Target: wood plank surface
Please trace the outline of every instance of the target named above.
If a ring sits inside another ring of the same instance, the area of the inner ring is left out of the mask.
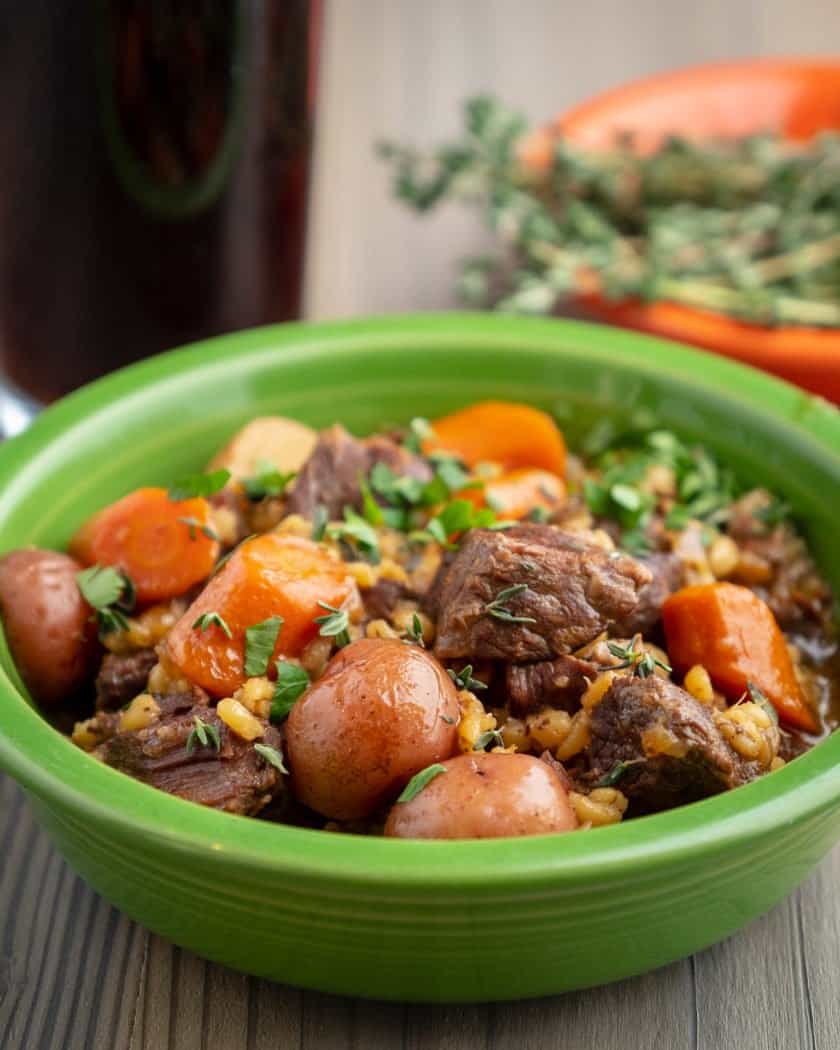
[[[834,852],[796,894],[730,941],[655,973],[610,987],[520,1004],[444,1007],[371,1003],[303,992],[232,973],[182,951],[130,922],[89,890],[64,863],[35,823],[20,790],[0,777],[0,1050],[472,1050],[682,1050],[836,1050],[840,1045],[840,1000],[836,988],[840,953],[840,850]],[[374,140],[391,137],[429,144],[457,130],[460,102],[471,93],[493,91],[540,121],[587,95],[632,77],[688,63],[747,55],[836,51],[840,33],[840,6],[833,0],[719,0],[591,0],[586,5],[562,0],[330,0],[327,9],[307,275],[307,314],[313,318],[450,306],[455,261],[484,244],[469,218],[450,210],[422,223],[389,201],[386,173],[371,151]]]

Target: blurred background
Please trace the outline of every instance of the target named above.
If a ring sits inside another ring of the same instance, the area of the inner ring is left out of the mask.
[[[429,146],[459,131],[463,99],[488,91],[540,124],[595,93],[643,75],[695,63],[749,56],[830,53],[840,39],[840,7],[835,0],[667,0],[595,0],[579,5],[560,0],[248,0],[96,0],[80,5],[64,0],[5,1],[0,18],[0,366],[9,386],[41,403],[132,359],[215,333],[303,315],[312,319],[453,306],[457,261],[489,241],[473,215],[448,205],[422,221],[393,200],[388,172],[373,150],[381,138]]]

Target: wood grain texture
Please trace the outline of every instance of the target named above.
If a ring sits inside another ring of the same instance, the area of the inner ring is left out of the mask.
[[[840,914],[835,889],[840,879],[840,849],[836,850],[797,893],[739,935],[692,958],[627,982],[549,999],[509,1004],[427,1006],[369,1002],[300,991],[235,973],[175,947],[121,916],[71,872],[36,825],[20,790],[7,778],[0,779],[0,1050],[422,1050],[695,1050],[835,1050],[840,1044],[840,1016],[836,988],[840,946]]]
[[[70,871],[35,824],[22,794],[0,777],[0,1050],[538,1050],[560,1048],[579,1050],[836,1050],[840,1043],[837,971],[840,960],[840,849],[830,856],[799,892],[741,934],[686,961],[631,981],[553,999],[506,1005],[428,1006],[370,1003],[303,992],[238,975],[197,958],[140,929],[96,896]],[[624,79],[679,65],[758,53],[795,53],[835,51],[840,34],[840,8],[835,0],[708,0],[704,5],[684,0],[593,0],[586,4],[557,0],[333,0],[328,6],[307,276],[307,311],[311,318],[449,306],[455,260],[482,247],[483,239],[466,216],[450,210],[421,223],[389,200],[386,174],[371,152],[375,139],[391,137],[428,144],[456,131],[460,102],[471,93],[489,90],[521,107],[536,121]]]

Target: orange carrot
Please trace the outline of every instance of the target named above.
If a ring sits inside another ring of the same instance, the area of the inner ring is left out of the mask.
[[[703,664],[715,687],[733,702],[746,692],[748,682],[752,682],[766,695],[785,723],[810,732],[818,730],[818,719],[806,702],[796,676],[784,636],[767,604],[748,588],[725,582],[685,587],[669,597],[663,605],[663,619],[670,661],[682,674],[695,664]]]
[[[342,564],[321,547],[305,538],[268,533],[242,543],[165,638],[166,655],[184,676],[217,697],[229,696],[244,680],[245,630],[276,615],[283,619],[272,656],[296,657],[319,632],[315,619],[326,614],[319,602],[338,608],[359,601],[355,583]]]
[[[471,467],[482,461],[498,462],[507,471],[528,467],[541,468],[561,477],[565,474],[566,448],[562,434],[549,415],[528,405],[499,401],[481,402],[433,422],[434,436],[424,441],[424,451],[445,450],[457,454]]]
[[[179,501],[170,500],[165,489],[148,487],[139,489],[99,511],[82,526],[70,543],[69,552],[85,565],[99,564],[113,566],[125,572],[135,586],[138,602],[142,604],[171,599],[184,593],[209,575],[219,555],[220,545],[210,529],[210,506],[204,498],[195,498]]]
[[[517,520],[527,516],[531,511],[540,508],[550,513],[557,509],[565,498],[565,485],[557,475],[541,469],[521,468],[487,481],[483,488],[467,488],[458,497],[468,499],[478,507],[491,507],[500,518]]]

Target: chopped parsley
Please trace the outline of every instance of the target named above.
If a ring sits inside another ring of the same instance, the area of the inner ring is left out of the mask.
[[[230,472],[225,469],[220,469],[210,473],[190,475],[180,479],[172,484],[168,491],[169,500],[180,501],[197,497],[209,497],[224,488],[231,476]]]
[[[511,599],[524,593],[529,589],[528,584],[522,583],[505,588],[499,592],[493,600],[485,605],[484,612],[500,620],[511,623],[524,624],[532,624],[538,622],[534,617],[528,616],[515,615],[507,608],[507,604]]]
[[[221,749],[221,742],[219,729],[215,724],[203,722],[197,714],[194,718],[194,726],[187,738],[185,749],[187,754],[192,754],[197,747],[211,747],[218,753]]]
[[[196,517],[179,517],[178,521],[188,526],[189,534],[191,540],[196,540],[199,531],[209,539],[215,541],[219,541],[219,536],[210,526],[199,521]]]
[[[327,615],[316,617],[314,622],[320,625],[319,636],[333,638],[337,647],[343,647],[350,643],[349,628],[349,616],[346,610],[337,608],[319,600],[317,604],[327,611]]]
[[[233,635],[231,629],[218,612],[212,611],[200,615],[192,624],[193,629],[203,632],[215,625],[219,627],[228,638],[232,639]]]
[[[133,584],[127,575],[110,566],[102,566],[97,564],[81,571],[76,574],[76,581],[83,598],[95,611],[94,615],[100,638],[114,631],[126,631],[129,626],[127,615],[135,606],[135,590]]]
[[[265,674],[273,654],[276,643],[284,621],[282,616],[276,615],[247,628],[245,632],[245,673],[248,677],[261,676]]]
[[[682,531],[692,519],[718,526],[726,520],[729,506],[740,492],[733,472],[719,465],[709,451],[701,447],[689,447],[668,430],[653,430],[637,444],[601,449],[596,465],[600,472],[598,479],[586,478],[583,483],[583,497],[593,515],[616,521],[622,528],[620,546],[630,553],[642,555],[651,552],[645,530],[660,502],[660,495],[648,489],[646,482],[650,467],[664,467],[673,473],[674,487],[665,519],[666,528]]]
[[[378,564],[381,559],[378,537],[375,530],[371,524],[349,506],[345,506],[343,513],[344,521],[327,526],[327,535],[333,538],[348,542],[372,564]]]
[[[309,674],[301,667],[283,660],[277,660],[275,664],[277,671],[277,680],[270,713],[270,720],[277,723],[281,722],[287,718],[294,705],[310,684]]]
[[[425,768],[414,775],[410,780],[396,801],[399,803],[406,803],[411,801],[434,779],[441,774],[446,772],[445,766],[440,763],[435,763]]]
[[[254,749],[263,759],[266,762],[274,767],[283,774],[288,775],[288,769],[285,767],[282,754],[276,749],[268,745],[258,743],[254,743]]]
[[[260,460],[255,465],[255,474],[251,477],[242,479],[241,484],[248,499],[254,502],[258,502],[264,499],[282,496],[291,480],[296,476],[296,472],[280,472],[270,461]]]
[[[459,690],[464,690],[473,692],[488,689],[486,684],[472,677],[473,665],[466,665],[462,670],[457,673],[451,669],[447,669],[448,674]]]
[[[428,420],[422,417],[415,417],[411,421],[406,435],[403,440],[403,446],[409,451],[415,453],[420,453],[423,441],[434,438],[434,432],[432,427]]]

